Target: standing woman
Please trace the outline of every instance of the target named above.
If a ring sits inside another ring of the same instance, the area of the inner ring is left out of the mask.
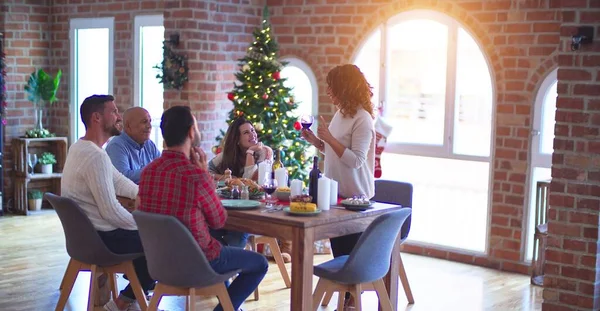
[[[372,93],[371,87],[358,67],[351,64],[346,64],[335,67],[328,73],[326,81],[328,86],[327,93],[337,110],[328,126],[322,117],[318,127],[317,136],[310,130],[303,130],[302,135],[306,140],[315,146],[325,155],[324,164],[324,175],[339,182],[339,195],[346,198],[356,195],[364,195],[368,198],[374,197],[375,138],[374,121],[374,108],[371,102]],[[362,233],[358,233],[331,239],[331,246],[334,257],[349,255]]]

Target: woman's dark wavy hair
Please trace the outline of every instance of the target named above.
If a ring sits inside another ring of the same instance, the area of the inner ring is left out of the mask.
[[[239,143],[241,135],[239,130],[240,126],[247,123],[251,124],[251,122],[242,117],[238,117],[232,121],[224,137],[222,147],[222,160],[218,168],[219,172],[223,172],[228,168],[232,171],[232,175],[235,176],[241,177],[244,166],[245,155],[240,148]]]
[[[373,95],[371,86],[366,79],[363,74],[357,66],[352,64],[345,64],[337,66],[330,70],[327,76],[326,81],[330,90],[330,94],[336,99],[336,103],[342,115],[353,117],[361,107],[369,113],[374,118],[374,108],[371,99]]]

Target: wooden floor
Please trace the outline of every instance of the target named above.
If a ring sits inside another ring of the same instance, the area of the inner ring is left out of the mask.
[[[53,310],[59,296],[58,288],[68,260],[64,245],[64,236],[58,219],[54,211],[43,211],[31,216],[10,216],[0,217],[0,310],[6,311],[35,310]],[[506,273],[458,263],[407,254],[402,254],[416,303],[411,306],[407,305],[404,293],[400,293],[399,310],[423,311],[448,310],[474,311],[479,310],[541,310],[541,288],[530,286],[528,276]],[[285,288],[276,266],[273,262],[269,268],[269,273],[260,285],[261,297],[258,302],[249,299],[242,308],[248,311],[271,311],[289,310],[289,290]],[[65,310],[85,310],[89,277],[89,273],[81,273],[77,281]],[[160,307],[167,310],[184,310],[184,298],[170,297],[163,300]],[[363,310],[376,310],[376,294],[367,292],[363,296]],[[211,310],[216,304],[216,299],[202,299],[197,306],[197,310]],[[314,262],[319,263],[331,258],[327,255],[317,255]],[[330,306],[319,310],[334,311],[335,295]],[[119,282],[121,288],[128,283],[120,277]]]

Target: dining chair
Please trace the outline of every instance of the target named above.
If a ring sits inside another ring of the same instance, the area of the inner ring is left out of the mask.
[[[236,270],[221,274],[216,273],[210,265],[204,253],[188,229],[174,216],[143,212],[135,210],[132,214],[137,224],[151,277],[157,281],[148,311],[156,310],[163,296],[175,295],[180,296],[187,296],[186,300],[187,310],[195,311],[195,295],[208,296],[216,296],[225,311],[234,311],[233,306],[225,285],[228,279],[238,274],[241,270]]]
[[[285,264],[278,242],[276,238],[264,236],[256,235],[250,235],[249,239],[249,243],[251,250],[257,252],[257,244],[263,244],[268,245],[275,261],[278,266],[281,275],[284,281],[286,288],[291,288],[291,282],[290,277]],[[258,286],[254,292],[254,299],[259,301],[259,288]]]
[[[143,311],[147,309],[147,301],[132,262],[134,259],[144,256],[144,253],[116,254],[110,251],[103,242],[87,216],[81,209],[76,202],[71,199],[46,192],[44,196],[50,203],[55,210],[61,222],[65,234],[67,254],[71,257],[60,286],[60,296],[55,310],[63,310],[78,275],[80,271],[91,271],[87,311],[94,311],[94,302],[98,289],[97,278],[102,271],[107,274],[113,299],[117,299],[118,291],[115,273],[127,274],[137,301]]]
[[[397,204],[403,207],[412,209],[413,187],[410,183],[380,179],[375,181],[375,194],[372,199],[377,202],[393,204]],[[399,275],[409,304],[414,304],[414,299],[403,263],[400,255],[399,258]],[[409,215],[401,228],[400,237],[401,238],[400,242],[403,243],[407,238],[410,231],[412,215]],[[328,293],[323,301],[324,306],[329,304],[332,293]]]
[[[357,311],[361,311],[361,291],[366,290],[376,290],[382,311],[389,311],[393,310],[383,279],[390,269],[391,255],[402,226],[411,213],[411,208],[403,208],[379,216],[371,223],[363,233],[350,255],[340,256],[314,267],[314,273],[319,279],[313,295],[313,310],[318,310],[319,304],[326,293],[339,292],[338,306],[337,310],[343,310],[345,293],[349,292],[355,299]]]

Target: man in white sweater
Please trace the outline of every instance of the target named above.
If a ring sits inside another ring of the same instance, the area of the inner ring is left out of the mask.
[[[109,249],[115,253],[134,253],[143,252],[141,241],[138,233],[136,224],[132,216],[117,200],[117,195],[135,199],[138,193],[138,186],[119,172],[112,164],[108,155],[102,147],[110,137],[119,135],[118,125],[122,120],[114,101],[114,97],[110,95],[94,95],[84,99],[80,109],[82,121],[86,129],[86,134],[70,147],[64,167],[61,188],[62,196],[70,198],[76,201],[89,218],[102,239]],[[106,310],[136,310],[140,307],[135,301],[135,296],[129,284],[120,294],[116,301],[111,300],[105,306]],[[154,282],[148,272],[145,257],[133,261],[136,273],[145,292],[153,286]]]

